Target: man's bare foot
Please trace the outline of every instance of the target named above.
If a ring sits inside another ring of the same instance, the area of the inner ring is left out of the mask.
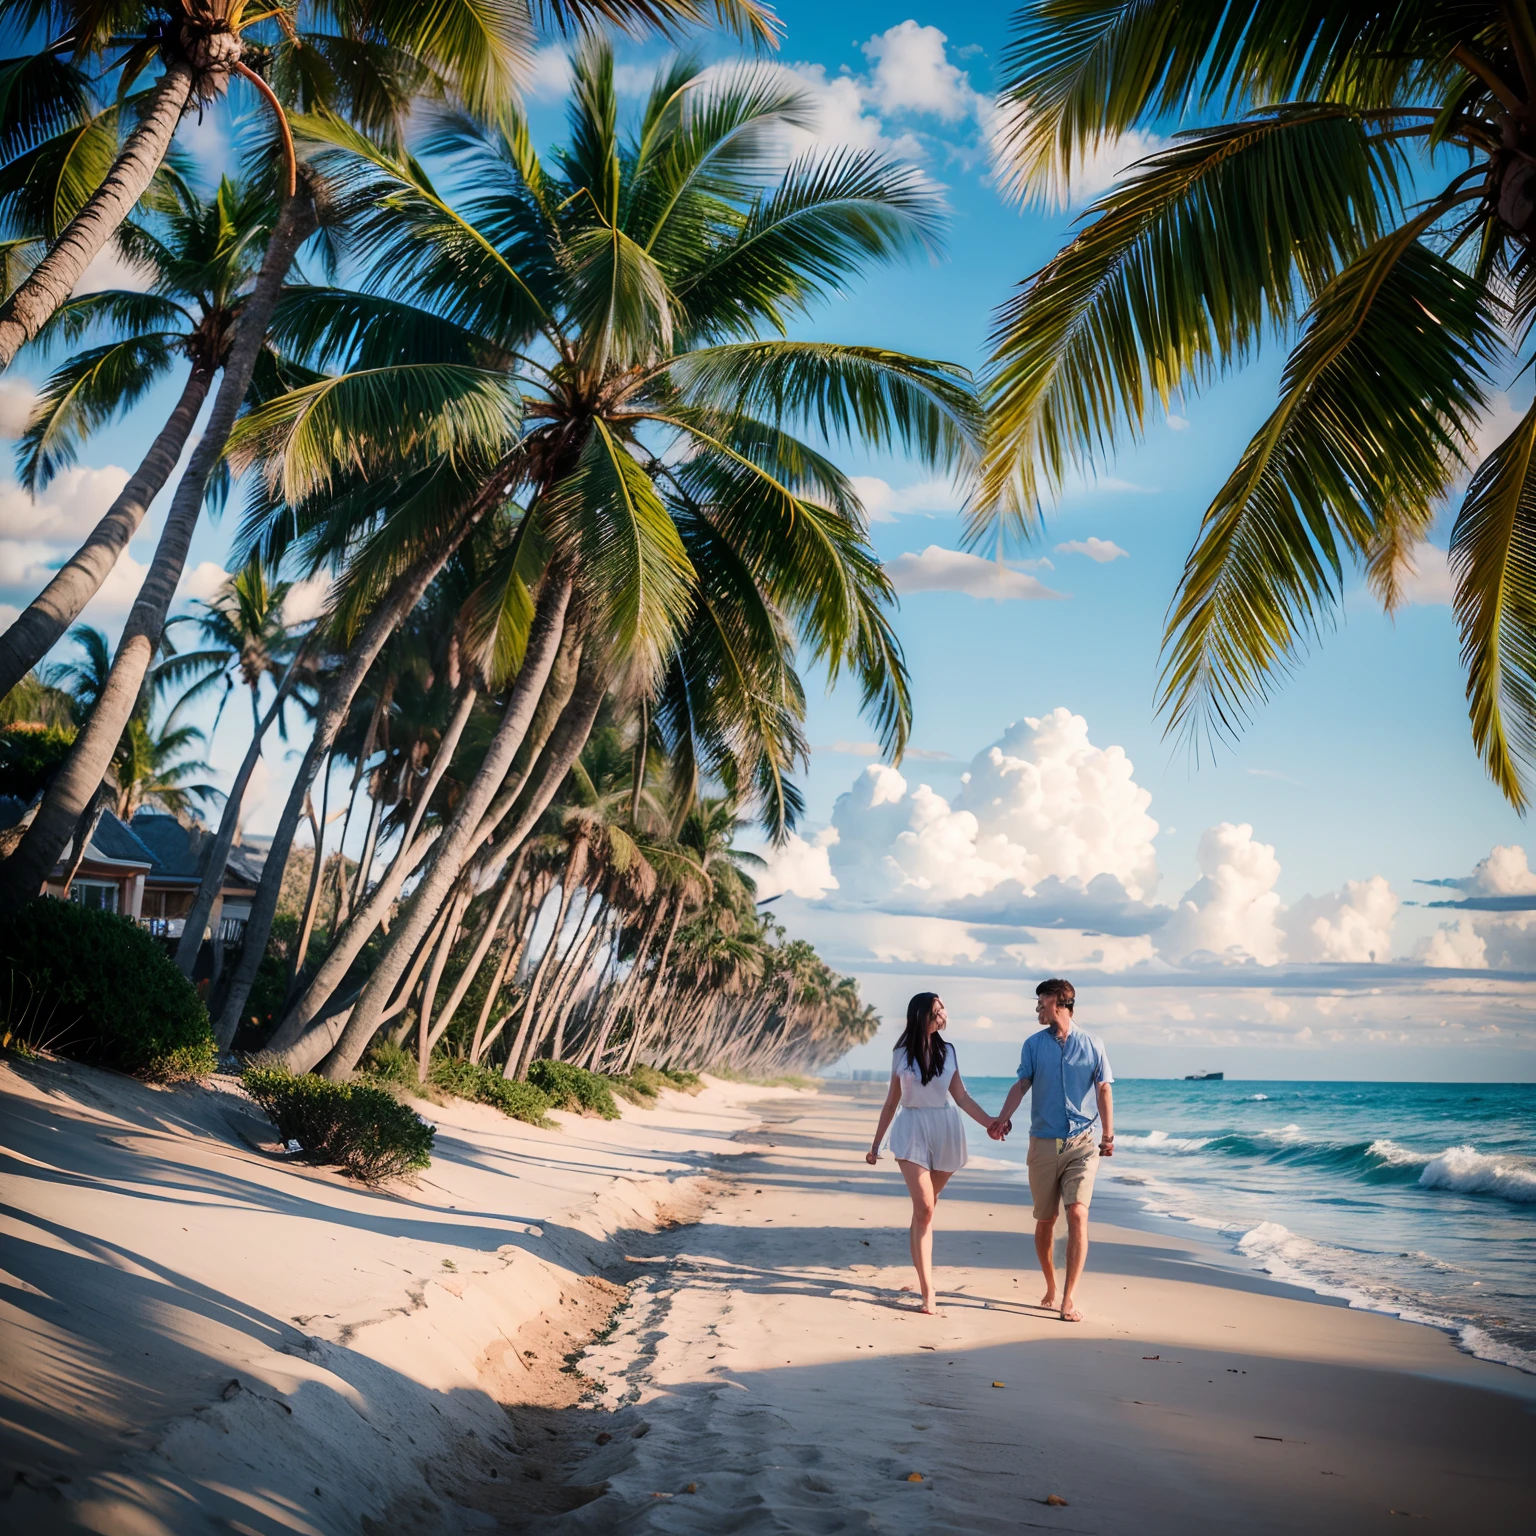
[[[1056,1310],[1058,1305],[1055,1291],[1051,1290],[1044,1296],[1039,1304],[1040,1308],[1046,1310]]]
[[[1079,1322],[1083,1321],[1083,1315],[1070,1300],[1064,1300],[1059,1313],[1063,1322]]]

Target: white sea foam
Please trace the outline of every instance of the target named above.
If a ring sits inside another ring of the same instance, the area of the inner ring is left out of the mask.
[[[1189,1137],[1174,1137],[1161,1130],[1154,1130],[1144,1135],[1124,1134],[1118,1135],[1117,1144],[1121,1147],[1129,1145],[1160,1152],[1191,1152],[1200,1150],[1207,1146],[1213,1138]]]
[[[1259,1093],[1249,1096],[1252,1102],[1267,1102],[1269,1098],[1268,1094]]]
[[[1367,1148],[1367,1156],[1372,1157],[1385,1166],[1395,1167],[1421,1165],[1428,1163],[1431,1159],[1431,1154],[1421,1153],[1384,1138],[1373,1141]]]
[[[1377,1311],[1412,1323],[1437,1328],[1452,1335],[1461,1349],[1477,1357],[1536,1375],[1536,1355],[1493,1338],[1481,1327],[1436,1313],[1402,1297],[1391,1288],[1359,1272],[1359,1260],[1345,1250],[1299,1236],[1280,1223],[1262,1222],[1239,1238],[1237,1249],[1277,1279],[1346,1301],[1352,1309]]]
[[[1536,1203],[1536,1167],[1527,1159],[1497,1154],[1479,1153],[1471,1144],[1449,1148],[1427,1161],[1419,1180],[1420,1186],[1470,1193],[1491,1194],[1518,1204]]]

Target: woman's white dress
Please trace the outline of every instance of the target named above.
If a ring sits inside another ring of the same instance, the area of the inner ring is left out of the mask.
[[[958,1069],[954,1046],[946,1042],[946,1058],[942,1070],[924,1085],[919,1068],[908,1061],[904,1047],[898,1046],[893,1052],[893,1071],[901,1083],[901,1106],[891,1128],[888,1145],[895,1159],[915,1162],[934,1171],[952,1173],[965,1166],[968,1158],[961,1112],[950,1096],[950,1086]]]

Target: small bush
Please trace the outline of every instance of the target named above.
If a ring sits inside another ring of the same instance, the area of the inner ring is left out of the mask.
[[[246,1091],[267,1113],[284,1138],[297,1140],[305,1153],[336,1164],[363,1182],[374,1183],[429,1166],[436,1130],[383,1088],[357,1083],[334,1083],[312,1075],[295,1076],[280,1067],[251,1067],[241,1076]]]
[[[690,1071],[663,1069],[658,1069],[659,1075],[667,1081],[668,1085],[679,1091],[694,1095],[702,1091],[705,1085],[700,1075]]]
[[[363,1072],[370,1079],[382,1085],[422,1097],[422,1086],[418,1073],[418,1061],[415,1053],[386,1039],[378,1042],[371,1048],[363,1064]]]
[[[27,902],[0,926],[0,993],[26,1012],[29,1041],[79,1060],[162,1081],[205,1076],[218,1065],[215,1041],[205,1005],[159,944],[130,919],[61,900],[42,898]],[[22,1031],[23,1020],[8,1021]]]
[[[607,1080],[572,1064],[547,1060],[532,1062],[528,1071],[528,1081],[545,1094],[554,1107],[598,1115],[605,1119],[618,1119],[620,1115]]]
[[[495,1107],[510,1117],[544,1129],[558,1129],[558,1124],[547,1117],[550,1101],[547,1095],[531,1083],[506,1079],[499,1073],[461,1058],[436,1057],[429,1071],[429,1082],[440,1091]]]

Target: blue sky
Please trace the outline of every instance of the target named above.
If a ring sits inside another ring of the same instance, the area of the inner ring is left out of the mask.
[[[893,1029],[909,991],[941,989],[972,1071],[1003,1068],[1029,1020],[1034,978],[1064,968],[1080,985],[1082,1021],[1109,1041],[1122,1073],[1164,1074],[1217,1066],[1244,1076],[1531,1078],[1536,915],[1508,907],[1536,891],[1523,854],[1528,831],[1487,782],[1472,753],[1443,565],[1427,550],[1416,600],[1390,621],[1353,589],[1335,631],[1260,712],[1237,746],[1198,764],[1164,735],[1153,708],[1163,616],[1204,507],[1270,406],[1283,354],[1277,349],[1182,407],[1059,503],[1039,544],[1005,573],[960,558],[959,495],[912,463],[840,453],[865,484],[875,546],[903,590],[898,626],[913,674],[916,748],[895,777],[879,762],[851,691],[812,691],[806,825],[769,874],[781,921],[859,978]],[[943,189],[952,213],[942,255],[883,272],[813,317],[814,334],[982,365],[993,307],[1063,242],[1073,211],[1017,208],[998,194],[988,150],[993,67],[1004,39],[1004,6],[781,5],[788,32],[779,62],[795,70],[823,108],[820,142],[877,145],[914,159]],[[40,508],[0,486],[0,604],[26,601],[41,571],[113,492],[113,468],[131,466],[168,403],[158,395],[92,445],[84,469]],[[560,135],[561,60],[545,53],[530,105],[537,139]],[[193,545],[191,589],[204,591],[222,567],[229,527],[208,525]],[[187,135],[205,164],[217,164],[230,135],[228,107]],[[274,819],[290,766],[275,756],[250,821],[256,831]],[[86,617],[115,632],[134,573],[127,569]],[[226,770],[243,745],[234,710],[213,747]],[[1506,909],[1435,910],[1408,903],[1493,897]],[[1149,144],[1117,146],[1079,196]],[[661,49],[628,47],[621,55],[637,80]],[[853,1065],[878,1065],[889,1042],[858,1052]],[[131,552],[146,562],[157,516]],[[1492,442],[1510,407],[1499,401],[1487,428]],[[13,420],[20,391],[0,400]]]

